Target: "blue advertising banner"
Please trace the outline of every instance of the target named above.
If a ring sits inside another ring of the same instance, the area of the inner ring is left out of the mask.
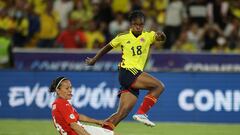
[[[51,104],[55,98],[55,95],[48,93],[48,87],[53,79],[59,76],[65,76],[71,79],[73,87],[73,97],[71,102],[78,112],[88,115],[95,118],[104,119],[116,111],[118,103],[117,95],[119,86],[117,72],[29,72],[7,71],[0,71],[0,86],[1,90],[0,95],[0,118],[51,118]],[[164,73],[150,73],[154,76],[161,80],[165,84],[166,90],[161,96],[156,105],[149,112],[149,118],[158,121],[196,122],[211,122],[234,123],[240,123],[240,74],[232,73]],[[131,121],[131,117],[136,111],[143,99],[146,92],[142,90],[139,99],[135,107],[126,119]]]
[[[65,50],[32,50],[28,51],[24,50],[19,50],[15,49],[14,54],[14,62],[16,69],[23,70],[46,71],[117,71],[117,66],[121,59],[121,53],[117,52],[110,53],[106,55],[92,67],[88,66],[84,63],[86,57],[90,57],[94,56],[96,52],[73,51]],[[212,54],[208,53],[192,54],[179,53],[161,52],[152,52],[145,68],[146,71],[158,72],[156,71],[192,71],[215,72],[240,72],[240,55],[232,54]]]

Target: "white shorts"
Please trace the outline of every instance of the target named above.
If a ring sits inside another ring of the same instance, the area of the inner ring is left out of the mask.
[[[114,132],[110,130],[99,127],[88,125],[83,125],[83,128],[91,135],[114,135]]]

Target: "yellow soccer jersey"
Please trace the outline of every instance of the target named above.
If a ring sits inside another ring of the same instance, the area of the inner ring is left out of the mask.
[[[148,55],[151,44],[155,41],[155,32],[153,31],[149,32],[143,31],[141,35],[137,37],[134,36],[131,31],[124,33],[120,34],[113,39],[110,43],[110,45],[114,48],[120,46],[122,50],[122,60],[120,64],[121,67],[124,68],[133,68],[143,71]]]

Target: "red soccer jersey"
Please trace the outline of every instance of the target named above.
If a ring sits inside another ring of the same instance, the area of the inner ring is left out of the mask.
[[[79,118],[79,116],[77,112],[67,100],[59,98],[57,98],[52,105],[52,116],[54,124],[57,129],[61,135],[77,135],[77,133],[70,127],[70,123],[75,122],[77,122]]]

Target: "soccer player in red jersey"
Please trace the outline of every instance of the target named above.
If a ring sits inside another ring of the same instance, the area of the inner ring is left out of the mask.
[[[103,122],[86,116],[82,114],[78,114],[78,113],[68,101],[69,100],[71,99],[72,95],[72,86],[70,80],[64,77],[58,77],[57,79],[53,80],[49,91],[51,92],[55,92],[57,96],[57,97],[53,104],[52,105],[52,116],[54,124],[56,128],[59,132],[62,135],[114,135],[114,132],[100,127],[85,125],[79,122],[84,122],[93,123],[98,125],[102,125]]]
[[[119,106],[117,112],[110,116],[104,123],[103,127],[112,130],[117,126],[119,122],[127,116],[134,106],[136,104],[139,93],[139,89],[148,90],[148,94],[145,97],[140,107],[136,113],[133,117],[133,119],[145,124],[149,126],[155,126],[155,123],[149,120],[146,114],[153,106],[157,101],[159,97],[164,90],[164,86],[163,83],[149,74],[143,71],[145,65],[148,58],[151,45],[156,41],[165,41],[166,37],[163,32],[145,31],[143,30],[144,26],[145,18],[144,14],[140,11],[133,11],[130,15],[129,19],[130,21],[130,29],[128,32],[122,33],[118,35],[108,44],[98,51],[94,57],[90,58],[86,58],[85,62],[89,65],[93,65],[104,55],[114,48],[121,47],[122,51],[122,60],[119,64],[119,82],[121,86],[120,93],[119,91],[120,101]]]

